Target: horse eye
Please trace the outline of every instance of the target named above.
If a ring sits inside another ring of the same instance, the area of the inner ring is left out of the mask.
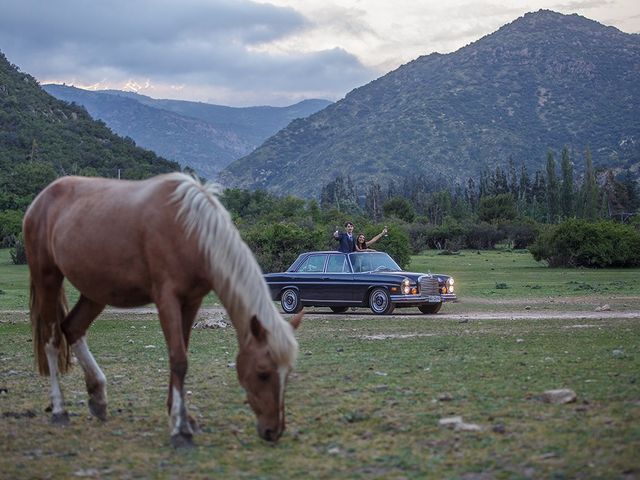
[[[262,381],[266,381],[269,380],[270,374],[267,372],[262,372],[258,373],[258,379]]]

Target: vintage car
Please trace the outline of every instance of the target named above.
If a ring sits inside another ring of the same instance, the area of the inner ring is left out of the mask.
[[[376,314],[389,314],[397,307],[416,307],[424,314],[436,314],[444,302],[456,300],[453,278],[446,275],[426,273],[412,273],[403,271],[389,255],[383,252],[355,252],[347,254],[334,251],[318,251],[301,254],[286,272],[264,274],[265,279],[269,287],[273,300],[279,300],[285,313],[296,313],[305,306],[328,307],[335,312],[344,312],[350,307],[368,307]]]

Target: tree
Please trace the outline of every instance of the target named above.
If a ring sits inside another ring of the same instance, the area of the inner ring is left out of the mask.
[[[562,151],[562,158],[561,163],[562,175],[561,198],[561,209],[562,215],[565,219],[570,218],[575,216],[575,204],[573,178],[573,167],[569,157],[568,148],[565,146]]]
[[[386,201],[383,205],[383,211],[385,216],[394,216],[406,222],[412,222],[416,215],[414,207],[407,199],[400,197],[394,197]]]
[[[598,198],[599,194],[592,162],[590,150],[587,148],[585,152],[585,171],[582,188],[580,194],[580,212],[580,217],[590,220],[594,220],[598,218]]]
[[[555,223],[559,216],[559,189],[556,171],[556,163],[553,154],[550,150],[547,155],[546,176],[546,185],[547,189],[546,193],[547,209],[547,223]]]
[[[478,209],[478,218],[483,221],[489,223],[494,223],[503,220],[511,220],[515,218],[517,214],[514,199],[510,193],[504,193],[502,194],[485,196],[480,199],[480,203]]]
[[[383,201],[382,190],[380,184],[375,182],[370,184],[366,192],[365,201],[365,210],[368,215],[372,218],[374,222],[378,222],[382,216],[382,209]]]
[[[427,214],[431,223],[435,225],[441,225],[446,217],[451,214],[452,208],[452,199],[449,190],[440,190],[442,191],[431,193],[427,207]]]

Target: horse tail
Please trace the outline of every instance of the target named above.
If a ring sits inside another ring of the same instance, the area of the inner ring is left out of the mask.
[[[65,373],[71,368],[71,361],[70,348],[61,327],[63,321],[67,315],[68,311],[68,306],[64,288],[61,284],[56,304],[55,320],[55,324],[51,325],[44,320],[38,304],[37,291],[32,279],[30,282],[30,315],[34,348],[34,352],[38,370],[41,375],[47,376],[50,374],[45,347],[46,344],[53,339],[54,343],[57,343],[58,353],[58,369],[61,374]]]

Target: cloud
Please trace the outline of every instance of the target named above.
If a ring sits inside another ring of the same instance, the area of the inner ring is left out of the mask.
[[[57,81],[64,79],[84,85],[97,84],[116,88],[120,85],[144,84],[168,95],[183,94],[176,86],[190,85],[205,100],[229,101],[240,105],[247,96],[269,103],[272,90],[282,103],[284,92],[289,91],[291,99],[303,98],[310,92],[319,93],[333,101],[343,95],[345,91],[372,79],[376,75],[352,54],[337,48],[305,52],[285,51],[265,52],[263,47],[313,28],[313,23],[290,7],[281,7],[244,0],[225,1],[185,0],[178,2],[166,0],[113,0],[102,2],[88,2],[84,0],[60,0],[53,2],[26,0],[15,2],[0,0],[0,47],[11,62],[43,81]],[[239,99],[231,98],[235,90]]]

